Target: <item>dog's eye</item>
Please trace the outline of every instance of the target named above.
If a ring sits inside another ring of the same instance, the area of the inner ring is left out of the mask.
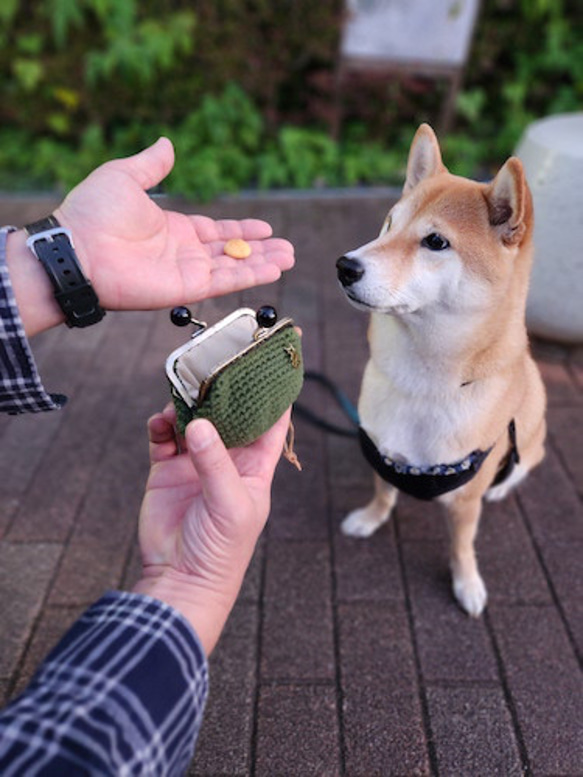
[[[441,251],[447,249],[450,245],[449,241],[441,235],[437,233],[431,233],[422,239],[421,244],[423,247],[427,248],[432,251]]]
[[[392,217],[389,213],[386,218],[381,229],[381,230],[380,234],[383,235],[388,232],[391,226],[392,221]]]

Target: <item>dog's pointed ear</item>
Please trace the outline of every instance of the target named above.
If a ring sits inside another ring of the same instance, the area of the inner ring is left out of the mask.
[[[406,177],[403,192],[407,193],[423,180],[440,172],[447,172],[443,164],[438,140],[432,128],[427,124],[421,124],[414,137],[409,154]]]
[[[490,224],[498,231],[501,240],[507,245],[514,245],[520,243],[525,233],[532,206],[529,192],[522,164],[518,158],[512,156],[502,167],[492,182],[486,189],[486,199],[488,206]]]

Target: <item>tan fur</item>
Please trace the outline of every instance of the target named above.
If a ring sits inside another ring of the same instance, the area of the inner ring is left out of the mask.
[[[451,565],[455,597],[469,614],[478,616],[486,604],[486,590],[477,568],[474,546],[483,497],[498,499],[543,459],[545,431],[545,392],[539,372],[529,353],[524,316],[532,254],[533,210],[531,197],[519,159],[510,158],[489,185],[451,175],[443,165],[437,140],[429,125],[421,125],[412,144],[402,198],[391,211],[389,228],[368,244],[347,254],[364,270],[362,278],[345,286],[348,297],[358,308],[372,313],[369,331],[370,359],[364,374],[359,405],[361,423],[383,454],[420,466],[458,461],[473,450],[493,448],[476,477],[468,484],[439,498],[446,511],[451,537]],[[398,492],[375,475],[375,496],[369,505],[350,514],[342,524],[343,532],[355,536],[368,536],[390,517]],[[515,418],[521,462],[509,483],[493,489],[489,488],[508,450],[508,423]],[[450,242],[448,250],[433,252],[420,244],[427,233],[439,233]]]

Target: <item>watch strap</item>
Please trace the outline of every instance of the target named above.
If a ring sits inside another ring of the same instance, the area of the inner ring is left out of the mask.
[[[101,307],[96,293],[88,279],[84,275],[75,251],[72,236],[69,230],[61,226],[54,215],[26,225],[25,230],[28,235],[27,246],[31,249],[43,266],[52,284],[56,300],[65,315],[66,322],[69,327],[85,327],[99,322],[106,313]]]

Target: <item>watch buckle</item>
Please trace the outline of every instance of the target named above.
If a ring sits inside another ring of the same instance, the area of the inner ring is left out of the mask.
[[[27,247],[35,253],[34,246],[36,243],[42,240],[46,240],[52,243],[57,235],[63,235],[68,238],[73,248],[74,248],[74,244],[71,231],[65,227],[59,226],[58,227],[50,228],[41,232],[31,234],[27,237],[26,242]]]

